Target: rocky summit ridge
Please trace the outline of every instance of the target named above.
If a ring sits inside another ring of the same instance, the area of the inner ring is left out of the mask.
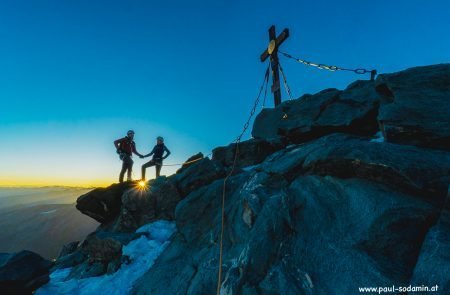
[[[276,108],[262,110],[255,119],[251,139],[240,143],[236,167],[226,185],[222,294],[359,294],[359,287],[378,286],[439,285],[440,290],[450,290],[450,190],[450,63],[414,68],[395,73],[379,75],[375,81],[356,81],[343,90],[329,89],[282,103]],[[77,209],[100,222],[99,228],[81,241],[66,245],[57,260],[46,267],[48,272],[70,267],[69,280],[112,274],[124,265],[134,262],[122,252],[124,246],[146,234],[135,230],[146,224],[163,219],[175,222],[176,232],[150,269],[133,284],[130,294],[210,294],[215,292],[217,283],[222,194],[224,178],[231,170],[237,144],[214,148],[212,160],[200,154],[191,157],[199,161],[183,166],[176,174],[149,181],[147,190],[138,189],[134,183],[114,184],[107,188],[98,188],[78,198]],[[14,255],[0,256],[0,287],[11,282],[4,271]],[[40,270],[39,281],[45,283]]]

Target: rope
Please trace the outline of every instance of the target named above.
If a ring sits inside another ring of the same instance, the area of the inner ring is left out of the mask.
[[[224,179],[223,184],[222,196],[221,219],[220,247],[219,254],[219,265],[218,276],[217,291],[217,295],[220,295],[220,291],[222,278],[222,270],[223,248],[223,238],[225,222],[225,207],[226,185],[227,181],[233,173],[235,169],[239,152],[239,144],[242,138],[249,126],[251,119],[255,113],[257,107],[259,103],[261,94],[262,94],[264,87],[267,87],[270,69],[270,62],[265,73],[264,79],[254,103],[249,116],[239,136],[235,139],[236,147],[233,162],[231,169]],[[267,92],[266,90],[265,94],[266,96]]]
[[[189,161],[183,163],[169,164],[164,164],[160,166],[180,166],[189,164],[199,161],[208,157],[213,154],[211,153],[209,154],[205,157],[200,158]]]
[[[363,74],[370,73],[371,75],[371,80],[373,80],[378,72],[375,69],[371,70],[369,70],[362,68],[355,69],[351,69],[340,67],[333,65],[332,66],[324,64],[315,63],[305,60],[294,57],[291,55],[287,53],[281,51],[277,51],[286,57],[294,60],[305,65],[306,65],[334,72],[337,71],[348,71],[353,72],[356,74]]]

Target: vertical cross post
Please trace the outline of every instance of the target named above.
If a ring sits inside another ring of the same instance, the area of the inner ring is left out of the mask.
[[[273,81],[272,85],[271,90],[274,96],[274,105],[277,106],[282,103],[281,102],[281,93],[279,75],[279,66],[278,53],[277,55],[278,49],[276,45],[270,56],[270,60],[271,64]],[[269,41],[272,42],[272,40],[276,40],[275,26],[271,26],[269,30]]]
[[[273,82],[271,89],[274,96],[274,103],[275,107],[281,104],[281,92],[279,76],[279,67],[278,52],[278,48],[289,36],[289,29],[284,29],[282,33],[277,37],[274,24],[269,29],[269,45],[267,49],[261,54],[260,59],[263,63],[269,56],[270,58],[269,62],[271,63]]]

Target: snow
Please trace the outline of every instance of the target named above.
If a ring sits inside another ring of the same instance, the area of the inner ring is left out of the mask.
[[[385,139],[381,131],[380,131],[376,133],[373,139],[370,140],[370,142],[384,142],[385,140]]]
[[[39,295],[56,294],[93,295],[104,294],[119,295],[128,294],[131,290],[135,281],[137,280],[151,268],[157,258],[169,244],[169,240],[176,229],[175,223],[163,220],[161,220],[143,226],[135,232],[149,233],[148,234],[130,242],[129,244],[123,247],[123,254],[130,257],[131,263],[122,265],[118,271],[110,275],[106,275],[82,279],[74,279],[66,280],[72,268],[60,269],[55,271],[50,274],[50,282],[39,289],[35,294]]]

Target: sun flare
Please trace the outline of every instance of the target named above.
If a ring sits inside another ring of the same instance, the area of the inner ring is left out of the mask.
[[[146,190],[147,188],[147,183],[144,181],[142,180],[138,182],[137,185],[138,189],[142,190]]]

